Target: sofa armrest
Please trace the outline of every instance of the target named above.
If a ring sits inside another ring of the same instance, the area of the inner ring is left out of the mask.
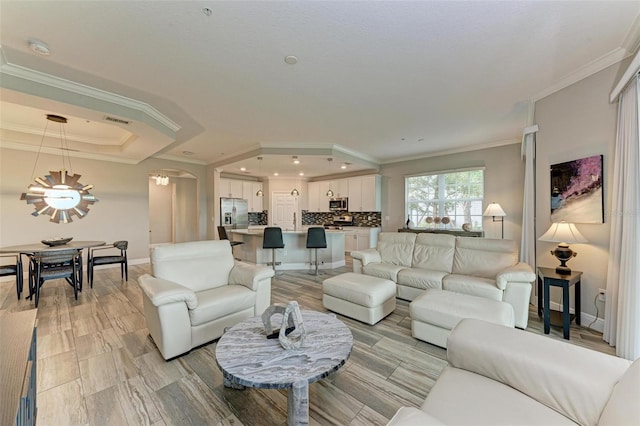
[[[157,278],[145,273],[137,279],[140,286],[154,306],[158,307],[162,305],[178,302],[185,302],[189,309],[195,309],[198,305],[197,297],[193,291],[183,286],[171,281]]]
[[[463,319],[452,331],[447,341],[447,360],[452,367],[463,369],[481,375],[509,386],[564,415],[578,424],[589,425],[597,424],[600,414],[607,403],[614,387],[629,367],[630,361],[532,333],[474,319]]]
[[[400,425],[415,426],[419,425],[422,426],[440,426],[445,424],[427,413],[415,407],[401,407],[387,425],[388,426],[396,426]]]
[[[263,280],[268,279],[274,276],[274,272],[272,268],[251,264],[239,261],[235,261],[234,267],[232,269],[229,276],[229,285],[242,285],[254,291],[258,290],[259,283]]]
[[[524,262],[520,262],[499,272],[496,277],[496,284],[501,290],[505,290],[508,282],[522,282],[531,283],[536,280],[536,276],[530,265]]]
[[[350,254],[352,258],[360,260],[363,267],[370,263],[380,263],[382,260],[379,252],[375,249],[364,249],[366,250],[352,251]]]

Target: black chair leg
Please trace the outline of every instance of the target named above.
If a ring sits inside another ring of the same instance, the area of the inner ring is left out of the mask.
[[[129,282],[128,281],[128,261],[125,260],[124,267],[125,277],[125,281]]]

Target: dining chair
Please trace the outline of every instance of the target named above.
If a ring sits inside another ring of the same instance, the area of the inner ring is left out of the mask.
[[[5,264],[4,263],[0,265],[0,277],[9,276],[15,275],[16,279],[16,288],[18,301],[21,297],[21,295],[23,288],[23,277],[22,260],[20,254],[8,254],[6,255],[0,255],[0,258],[9,258],[13,260],[11,263]]]
[[[94,267],[97,265],[120,264],[121,274],[121,278],[125,278],[125,281],[128,281],[128,262],[127,255],[128,241],[124,240],[118,240],[111,245],[94,247],[90,249],[88,263],[88,280],[92,289],[93,285]],[[107,255],[95,256],[95,252],[100,250],[119,250],[119,254],[114,254],[112,253]]]
[[[68,249],[70,250],[51,251],[47,251],[35,253],[31,256],[32,271],[33,275],[30,279],[30,292],[29,299],[35,298],[35,307],[38,307],[41,286],[47,280],[64,278],[74,289],[74,296],[76,301],[79,289],[78,270],[78,261],[80,254],[80,249]]]

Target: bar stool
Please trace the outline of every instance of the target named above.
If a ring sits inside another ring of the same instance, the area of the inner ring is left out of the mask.
[[[326,236],[325,231],[323,227],[310,227],[307,232],[306,249],[315,249],[315,273],[316,277],[319,274],[318,269],[318,248],[327,248]]]
[[[283,248],[285,247],[283,240],[282,231],[281,227],[267,227],[264,229],[263,242],[263,249],[272,249],[272,262],[273,270],[276,271],[276,249]]]

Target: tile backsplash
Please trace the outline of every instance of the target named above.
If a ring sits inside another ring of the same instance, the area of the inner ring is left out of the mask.
[[[268,212],[269,211],[265,210],[261,212],[249,212],[248,215],[249,224],[252,225],[268,225]]]
[[[333,223],[333,217],[338,215],[345,214],[353,216],[354,226],[369,227],[377,227],[381,226],[381,212],[346,212],[342,213],[328,212],[309,212],[305,210],[302,210],[302,225],[322,225],[326,223]]]

